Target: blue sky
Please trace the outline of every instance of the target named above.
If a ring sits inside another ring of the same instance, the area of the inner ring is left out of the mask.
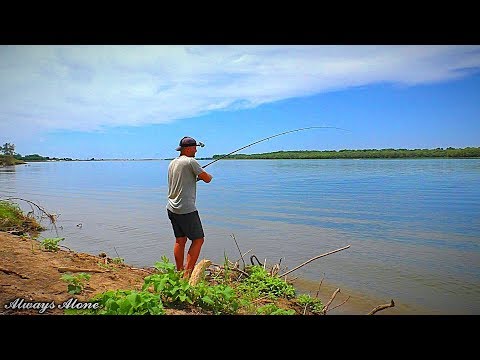
[[[36,154],[53,157],[92,158],[168,158],[177,156],[175,149],[182,136],[191,136],[207,145],[197,151],[197,157],[225,154],[253,142],[285,131],[312,126],[338,127],[349,131],[327,128],[294,132],[265,141],[241,151],[248,154],[284,150],[318,150],[457,147],[480,146],[480,46],[413,45],[351,45],[270,45],[194,46],[168,45],[22,45],[0,45],[0,143],[14,143],[16,152],[23,155]]]

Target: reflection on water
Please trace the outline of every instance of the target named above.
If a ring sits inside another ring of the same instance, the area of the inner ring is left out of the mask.
[[[14,172],[16,171],[16,167],[14,166],[0,166],[0,173],[5,173]]]
[[[384,313],[431,314],[480,314],[480,159],[431,159],[420,160],[226,160],[212,165],[213,183],[198,183],[197,205],[206,231],[206,239],[201,256],[209,258],[216,263],[223,263],[225,257],[236,260],[240,255],[232,236],[233,233],[242,253],[248,252],[267,264],[281,263],[288,270],[318,255],[349,245],[349,249],[313,261],[290,275],[304,291],[315,292],[322,278],[322,299],[325,304],[336,288],[342,289],[335,300],[343,301],[350,296],[347,302],[331,313],[366,313],[376,306],[394,299],[396,306]],[[51,213],[58,213],[59,236],[65,237],[64,245],[74,250],[97,254],[101,252],[124,258],[126,262],[136,266],[152,266],[164,254],[173,261],[173,233],[165,211],[167,189],[166,178],[168,161],[89,161],[36,163],[18,166],[11,171],[0,167],[0,197],[13,196],[34,201]],[[43,237],[57,236],[53,228],[43,233]]]

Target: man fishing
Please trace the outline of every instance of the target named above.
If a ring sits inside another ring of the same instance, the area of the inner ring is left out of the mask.
[[[174,256],[176,264],[176,269],[180,271],[184,270],[184,277],[188,279],[198,259],[204,240],[204,232],[198,211],[196,207],[196,184],[198,180],[202,180],[208,184],[212,179],[212,175],[206,172],[194,157],[197,151],[197,146],[205,146],[190,137],[183,137],[180,141],[179,146],[175,149],[181,152],[179,156],[171,161],[168,168],[168,190],[167,213],[173,227],[174,235],[176,239],[174,247]],[[186,262],[184,266],[184,256],[187,239],[192,241],[186,257]]]
[[[205,146],[191,137],[185,137],[181,139],[179,145],[176,150],[181,152],[179,157],[171,161],[168,170],[168,197],[167,210],[168,216],[171,221],[176,241],[174,247],[174,254],[177,271],[185,270],[184,276],[188,278],[198,259],[204,240],[204,233],[199,215],[195,205],[196,195],[196,182],[202,180],[208,184],[212,179],[213,176],[203,170],[208,166],[239,151],[272,138],[294,132],[311,129],[330,128],[349,131],[345,129],[328,126],[311,126],[287,131],[264,138],[237,149],[225,155],[219,157],[202,167],[194,157],[197,150],[197,146]],[[184,268],[184,254],[187,238],[192,240],[192,243],[187,254],[186,264]]]

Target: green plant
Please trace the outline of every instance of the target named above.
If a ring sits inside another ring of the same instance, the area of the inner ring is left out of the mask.
[[[299,305],[315,314],[321,314],[323,309],[323,305],[321,300],[320,299],[311,297],[309,294],[302,294],[297,297],[297,301]]]
[[[110,270],[115,270],[115,267],[111,264],[105,263],[101,261],[98,261],[97,265],[103,268]]]
[[[179,305],[185,302],[193,305],[193,291],[187,280],[183,278],[183,272],[176,271],[175,265],[169,261],[167,257],[163,255],[162,262],[155,262],[155,268],[160,271],[160,273],[151,275],[144,278],[144,283],[141,290],[145,290],[152,287],[154,292],[159,293],[163,303],[168,304],[172,306]]]
[[[45,229],[34,219],[24,215],[19,205],[10,201],[4,200],[0,200],[0,231],[14,231],[21,235],[31,232],[37,232]]]
[[[97,309],[86,309],[82,310],[72,309],[65,310],[65,314],[86,315],[165,315],[165,310],[159,296],[146,291],[139,292],[134,290],[114,290],[95,295],[89,302],[95,302],[99,305]]]
[[[61,279],[69,284],[67,286],[67,291],[72,294],[78,294],[82,292],[84,287],[84,282],[89,280],[91,276],[90,274],[84,273],[79,273],[76,275],[66,274],[62,275]]]
[[[271,299],[275,299],[279,297],[283,297],[288,299],[295,296],[295,288],[283,280],[275,276],[270,275],[264,268],[258,265],[254,265],[246,269],[249,274],[249,277],[243,280],[236,288],[240,293],[247,294],[251,294],[256,298],[264,296],[267,296]]]
[[[53,252],[57,252],[59,250],[59,246],[58,244],[59,242],[64,240],[66,238],[46,238],[42,241],[41,242],[41,246],[44,250]]]
[[[194,302],[202,308],[207,310],[211,310],[215,314],[235,314],[239,307],[239,302],[236,298],[235,292],[233,288],[227,285],[221,284],[211,286],[203,280],[193,288],[194,298]]]
[[[295,296],[295,288],[277,276],[273,276],[261,266],[252,266],[245,269],[248,275],[244,274],[238,277],[232,267],[228,267],[228,259],[226,259],[226,266],[229,276],[219,275],[215,276],[215,281],[204,279],[194,286],[189,285],[188,281],[183,278],[183,271],[177,271],[175,266],[167,257],[163,256],[160,262],[156,262],[155,267],[158,272],[144,278],[144,283],[141,291],[126,290],[108,291],[94,297],[89,301],[98,303],[101,307],[78,310],[74,309],[68,309],[69,313],[84,314],[130,314],[134,315],[149,314],[165,314],[165,308],[186,308],[190,306],[196,306],[214,315],[229,314],[292,315],[296,313],[293,309],[288,310],[278,307],[277,298],[289,299]],[[320,299],[314,299],[306,295],[300,295],[297,303],[307,307],[313,312],[320,312],[323,308]],[[83,283],[74,282],[75,276],[64,276],[72,286],[69,290],[79,293],[83,288]],[[276,301],[261,307],[260,302],[254,301],[260,298]]]
[[[115,264],[123,264],[124,262],[124,258],[116,257],[112,259],[112,262]]]
[[[295,310],[287,310],[279,308],[274,304],[268,304],[263,306],[262,306],[257,309],[257,314],[260,315],[293,315],[295,314]]]

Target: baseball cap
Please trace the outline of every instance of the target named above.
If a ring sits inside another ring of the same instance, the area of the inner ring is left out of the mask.
[[[204,144],[200,142],[197,142],[194,138],[186,136],[180,140],[179,145],[176,149],[176,151],[180,151],[183,147],[196,146],[204,147]]]

